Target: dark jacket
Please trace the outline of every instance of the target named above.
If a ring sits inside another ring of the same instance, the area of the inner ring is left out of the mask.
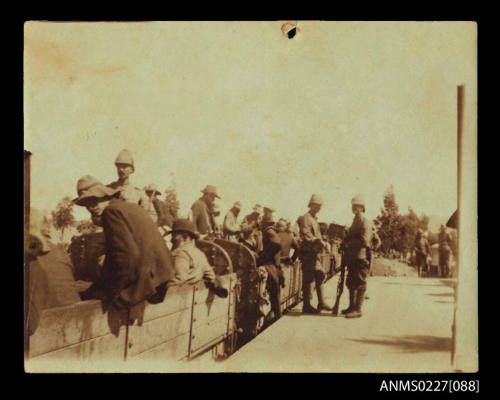
[[[371,246],[372,233],[373,231],[371,224],[364,214],[357,214],[354,218],[351,227],[350,227],[344,240],[346,252],[346,256],[355,259],[366,259],[370,256],[368,250]]]
[[[112,200],[109,205],[104,211],[102,217],[105,240],[106,256],[100,279],[88,290],[92,293],[99,293],[97,297],[110,302],[118,300],[121,304],[133,305],[145,300],[155,303],[163,301],[166,290],[166,283],[174,278],[173,260],[171,254],[159,232],[155,223],[139,205],[118,200]]]
[[[279,266],[280,264],[281,244],[281,240],[273,226],[268,226],[263,229],[263,250],[259,256],[258,260],[258,264],[262,265],[270,263]]]
[[[172,229],[174,218],[169,209],[166,203],[159,199],[155,198],[152,200],[154,206],[157,213],[158,218],[157,222],[158,226],[167,226]]]
[[[212,220],[208,206],[202,198],[201,198],[194,202],[191,208],[193,221],[197,232],[203,235],[209,233],[213,232]]]

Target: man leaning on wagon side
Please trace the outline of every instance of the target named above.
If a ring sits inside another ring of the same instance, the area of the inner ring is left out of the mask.
[[[171,282],[172,284],[181,285],[186,283],[193,284],[204,280],[207,287],[220,297],[227,297],[228,292],[220,283],[213,268],[209,263],[204,253],[196,247],[195,241],[199,236],[195,231],[193,222],[188,219],[179,219],[174,222],[171,233],[173,249],[172,253],[174,260],[175,277]]]
[[[104,185],[91,176],[84,176],[78,181],[77,186],[78,197],[72,201],[76,204],[85,207],[91,213],[94,223],[103,227],[105,239],[105,259],[100,278],[81,294],[82,299],[101,299],[106,310],[110,305],[117,309],[132,307],[141,303],[146,300],[152,303],[162,302],[166,294],[167,282],[174,278],[173,260],[171,254],[152,219],[139,205],[124,201],[119,199],[120,191]]]

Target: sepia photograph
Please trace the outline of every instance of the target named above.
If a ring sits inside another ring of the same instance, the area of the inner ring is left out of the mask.
[[[477,96],[477,23],[473,21],[343,21],[303,20],[243,21],[32,21],[24,22],[23,75],[24,181],[24,370],[28,373],[190,373],[194,372],[347,373],[478,373]],[[473,380],[466,390],[480,390]]]

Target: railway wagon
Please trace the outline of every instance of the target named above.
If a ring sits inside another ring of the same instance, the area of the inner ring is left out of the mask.
[[[112,312],[103,313],[100,300],[82,301],[69,306],[46,309],[42,312],[39,325],[34,334],[29,337],[28,362],[30,371],[36,371],[38,366],[48,366],[53,360],[83,363],[106,360],[188,360],[211,350],[214,358],[234,351],[236,326],[234,320],[238,279],[233,269],[231,260],[226,251],[215,243],[199,240],[196,244],[206,255],[223,285],[229,292],[228,298],[217,297],[200,282],[194,285],[170,286],[164,300],[161,304],[146,304],[140,322],[129,324],[129,318],[125,318],[126,323],[122,325],[120,321],[121,316]]]

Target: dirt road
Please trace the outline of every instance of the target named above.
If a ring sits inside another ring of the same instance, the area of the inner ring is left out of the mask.
[[[403,265],[398,266],[401,276],[374,276],[369,279],[368,288],[369,299],[365,301],[363,318],[347,319],[343,317],[334,317],[326,311],[317,316],[300,314],[301,304],[267,329],[225,361],[215,363],[203,358],[190,362],[190,369],[217,371],[316,372],[451,372],[451,330],[454,298],[453,281],[434,278],[419,278],[412,274],[413,269]],[[333,305],[338,276],[327,282],[328,302]],[[346,289],[341,302],[341,308],[347,307],[348,297]]]

